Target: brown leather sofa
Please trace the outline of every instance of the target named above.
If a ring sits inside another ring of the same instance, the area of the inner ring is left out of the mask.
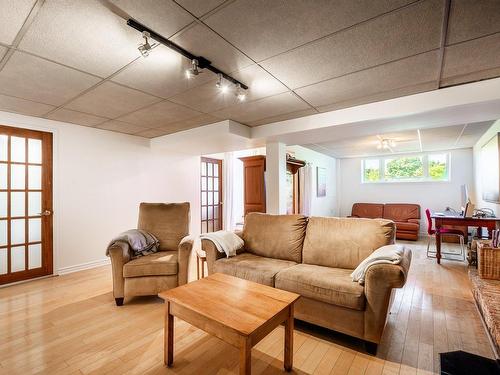
[[[355,203],[352,208],[351,217],[364,218],[382,218],[394,221],[396,225],[396,238],[406,240],[418,240],[420,225],[420,206],[417,204],[389,204],[367,203]]]
[[[295,304],[295,317],[302,320],[363,339],[367,344],[367,349],[371,352],[376,351],[376,345],[380,342],[394,288],[401,288],[405,283],[411,259],[411,250],[405,250],[403,262],[399,265],[379,264],[371,266],[367,272],[364,285],[351,281],[350,274],[369,254],[380,247],[394,242],[394,222],[381,219],[358,219],[313,217],[309,218],[299,215],[270,215],[258,213],[249,213],[246,217],[243,231],[239,235],[244,239],[244,248],[234,257],[227,258],[217,250],[211,240],[202,240],[202,248],[206,251],[208,270],[209,274],[219,272],[300,294],[301,298]]]
[[[128,244],[122,243],[112,246],[109,250],[112,265],[113,283],[113,294],[117,305],[122,306],[125,297],[155,295],[162,291],[176,287],[187,283],[188,263],[194,240],[188,236],[189,230],[189,213],[190,207],[189,202],[183,203],[141,203],[139,210],[138,229],[146,230],[156,236],[160,242],[159,252],[130,260]]]

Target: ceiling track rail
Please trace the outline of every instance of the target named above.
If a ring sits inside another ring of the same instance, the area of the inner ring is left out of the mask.
[[[133,28],[142,33],[144,32],[148,32],[151,38],[182,55],[191,61],[197,60],[199,69],[206,69],[211,71],[217,75],[221,75],[224,79],[236,85],[238,85],[243,89],[247,90],[248,86],[224,72],[212,65],[211,61],[207,59],[202,56],[197,56],[186,50],[180,46],[157,33],[150,29],[146,26],[142,24],[131,18],[127,20],[127,25]]]

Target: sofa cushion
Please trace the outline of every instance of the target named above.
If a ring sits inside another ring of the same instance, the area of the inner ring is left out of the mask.
[[[176,275],[178,272],[177,251],[170,251],[166,252],[163,251],[134,259],[126,263],[123,267],[123,277],[159,276],[166,275]]]
[[[189,215],[190,205],[187,201],[183,203],[141,203],[139,210],[138,229],[146,230],[156,236],[160,242],[160,251],[177,250],[179,244],[182,239],[189,234]]]
[[[384,209],[384,213],[383,218],[397,222],[407,221],[410,219],[420,219],[420,206],[417,204],[385,204]]]
[[[349,218],[311,217],[308,224],[303,249],[303,263],[337,268],[354,269],[363,260],[377,248],[393,243],[394,239],[395,226],[392,221],[381,219]]]
[[[243,231],[243,237],[246,251],[260,256],[297,262],[301,262],[302,258],[302,247],[307,224],[307,217],[300,215],[273,215],[258,213],[250,213],[246,215]]]
[[[274,279],[276,274],[282,270],[293,266],[297,264],[296,262],[269,258],[259,256],[245,252],[234,257],[219,259],[214,264],[214,272],[219,272],[255,282],[273,287],[275,284]]]
[[[354,203],[352,207],[351,215],[354,217],[367,218],[382,218],[384,211],[384,204],[372,203]]]
[[[301,264],[280,271],[275,278],[275,286],[277,288],[297,293],[305,297],[336,305],[358,310],[364,310],[365,302],[364,287],[353,281],[349,276],[352,270],[319,266],[315,265]]]
[[[419,225],[415,223],[407,222],[395,222],[397,231],[413,231],[418,232],[419,230]]]

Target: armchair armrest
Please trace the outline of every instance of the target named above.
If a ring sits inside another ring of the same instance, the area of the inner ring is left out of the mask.
[[[111,260],[113,281],[113,292],[114,298],[124,298],[124,286],[123,267],[126,263],[130,261],[130,256],[129,247],[128,243],[120,242],[121,243],[116,243],[109,248],[108,251]]]
[[[194,241],[194,237],[190,236],[185,236],[181,241],[178,246],[178,286],[183,285],[187,283],[188,277],[188,272],[189,260],[191,252],[193,247]]]
[[[225,255],[224,254],[219,252],[216,247],[214,243],[210,240],[206,239],[202,239],[201,242],[201,247],[202,251],[204,251],[206,255],[207,266],[208,272],[209,275],[213,273],[214,273],[214,265],[216,260],[224,257]]]
[[[411,250],[405,249],[401,263],[397,265],[387,264],[377,264],[370,266],[366,272],[365,279],[365,288],[366,306],[364,323],[365,327],[365,336],[368,341],[379,343],[385,325],[387,314],[391,300],[392,288],[401,288],[405,284],[411,261]]]

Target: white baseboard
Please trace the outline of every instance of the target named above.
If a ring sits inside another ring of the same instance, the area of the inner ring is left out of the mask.
[[[79,271],[93,268],[110,264],[110,260],[109,258],[105,258],[105,259],[98,260],[84,263],[67,267],[59,268],[57,272],[58,275],[62,275],[71,273]]]

